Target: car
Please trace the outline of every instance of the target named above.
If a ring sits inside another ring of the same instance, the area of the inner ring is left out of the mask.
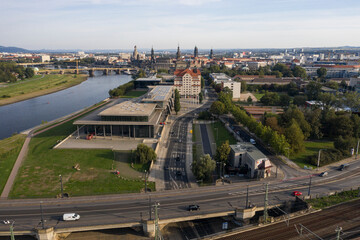
[[[180,143],[183,141],[180,139],[177,141]]]
[[[164,166],[164,170],[168,170],[170,168],[168,166]]]
[[[302,194],[302,192],[298,191],[293,191],[292,194],[292,196],[301,196]]]
[[[63,214],[63,220],[66,221],[75,221],[80,219],[80,215],[75,213],[67,213]]]
[[[255,145],[256,143],[256,141],[255,140],[251,138],[250,141],[251,144]]]
[[[200,210],[200,206],[195,204],[192,204],[188,206],[188,211],[196,211]]]
[[[328,175],[328,172],[326,171],[319,174],[320,177],[324,177]]]
[[[176,175],[179,176],[183,175],[182,174],[182,172],[178,170],[177,172],[176,170]]]
[[[349,165],[347,164],[343,164],[339,166],[338,170],[342,171],[346,169]]]
[[[176,161],[180,161],[180,157],[178,155],[176,158]]]
[[[10,221],[9,220],[5,220],[2,222],[6,225],[10,224]]]

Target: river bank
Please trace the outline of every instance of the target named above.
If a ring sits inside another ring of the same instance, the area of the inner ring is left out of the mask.
[[[53,75],[44,75],[39,78],[39,75],[32,77],[34,78],[23,82],[19,82],[7,85],[0,88],[0,106],[2,106],[22,101],[41,96],[49,94],[63,90],[77,85],[88,79],[87,78],[87,75],[83,74],[77,75],[72,74],[62,75],[57,74]]]

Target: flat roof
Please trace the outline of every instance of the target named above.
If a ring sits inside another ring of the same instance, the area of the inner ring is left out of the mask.
[[[100,116],[150,116],[154,110],[156,106],[156,104],[148,103],[137,103],[130,101],[126,101],[108,108],[98,114]]]
[[[254,160],[260,159],[267,158],[265,155],[252,144],[248,142],[242,142],[234,145],[230,145],[231,148],[235,153],[240,152],[245,152],[251,156]]]
[[[162,78],[158,78],[155,76],[150,76],[152,77],[144,78],[139,78],[134,81],[161,81]]]
[[[172,93],[173,86],[171,85],[172,86],[157,85],[159,86],[155,86],[142,100],[144,102],[162,102],[166,101],[171,97]]]

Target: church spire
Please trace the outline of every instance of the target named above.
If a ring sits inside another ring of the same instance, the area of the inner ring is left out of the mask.
[[[178,46],[176,55],[176,59],[179,60],[181,58],[181,54],[179,44]]]
[[[155,62],[154,50],[152,46],[151,51],[151,61],[152,63]]]
[[[198,57],[198,50],[197,46],[195,46],[194,51],[194,58]]]
[[[209,58],[212,59],[213,59],[213,49],[211,49],[210,52]]]

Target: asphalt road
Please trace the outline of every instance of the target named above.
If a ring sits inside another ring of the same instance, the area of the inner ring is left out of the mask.
[[[207,130],[207,128],[205,124],[200,124],[200,128],[202,141],[203,146],[204,154],[209,154],[212,158],[213,156],[211,149],[211,145]]]
[[[150,219],[150,206],[156,202],[160,202],[159,216],[160,220],[178,217],[183,217],[192,215],[230,211],[234,210],[234,207],[244,207],[246,194],[246,183],[244,184],[237,184],[177,190],[171,190],[163,192],[103,196],[99,196],[65,199],[55,199],[43,200],[42,206],[44,218],[46,221],[46,226],[52,226],[56,228],[63,228],[79,226],[86,226],[133,222],[140,223],[141,219]],[[0,202],[0,220],[15,220],[15,230],[30,230],[38,226],[41,218],[40,205],[40,200],[5,200]],[[315,195],[327,192],[341,191],[344,188],[351,186],[355,188],[360,186],[360,172],[352,164],[347,171],[330,172],[329,177],[323,178],[316,176],[312,178],[311,194]],[[293,190],[300,190],[306,195],[309,187],[309,178],[274,182],[269,185],[269,205],[278,204],[294,198],[291,194]],[[258,206],[263,206],[264,198],[264,182],[251,182],[249,189],[249,201]],[[60,220],[62,214],[67,212],[75,212],[81,214],[81,219],[76,222],[65,222]],[[188,204],[198,204],[202,207],[200,211],[191,212],[187,211]],[[4,225],[0,225],[0,231],[4,231],[8,230],[8,226]]]

